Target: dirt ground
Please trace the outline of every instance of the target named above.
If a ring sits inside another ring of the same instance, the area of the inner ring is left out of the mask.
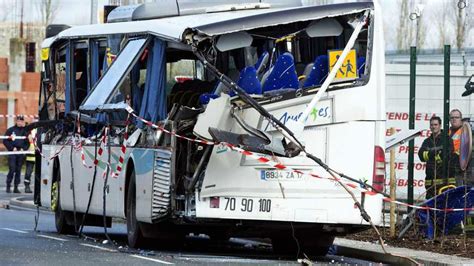
[[[381,227],[379,230],[385,243],[391,246],[400,247],[418,250],[422,250],[439,253],[470,258],[474,258],[474,231],[470,231],[464,236],[460,230],[452,230],[455,231],[445,236],[439,235],[433,240],[427,239],[420,234],[414,226],[400,239],[396,238],[390,238],[389,233],[390,233],[389,228]],[[374,243],[378,243],[379,241],[374,229],[371,229],[366,231],[350,235],[345,236],[345,238]]]

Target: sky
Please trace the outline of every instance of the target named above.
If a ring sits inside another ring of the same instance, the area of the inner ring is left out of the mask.
[[[90,20],[90,0],[54,0],[57,4],[57,10],[53,22],[57,24],[79,25],[84,24],[88,24]],[[437,48],[440,46],[439,35],[439,27],[436,22],[439,16],[439,11],[443,6],[443,2],[453,2],[459,0],[412,0],[413,5],[420,3],[424,3],[423,16],[423,23],[429,25],[426,30],[426,43],[425,48]],[[20,17],[20,11],[21,1],[24,3],[24,21],[40,21],[40,15],[38,6],[41,0],[0,0],[0,21],[9,21],[18,22]],[[395,38],[397,30],[400,0],[378,0],[381,4],[384,17],[384,26],[386,47],[389,51],[395,49]],[[303,3],[320,2],[346,2],[349,0],[302,0]],[[467,47],[474,47],[474,34],[467,34],[470,36],[466,42]],[[96,0],[98,4],[99,9],[110,2],[108,0]],[[449,21],[445,23],[449,27]],[[453,36],[453,29],[450,36]],[[410,21],[409,23],[415,24]]]

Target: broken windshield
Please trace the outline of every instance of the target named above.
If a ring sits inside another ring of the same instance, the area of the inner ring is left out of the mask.
[[[136,39],[128,42],[127,44],[105,74],[97,84],[81,106],[80,111],[95,111],[105,104],[123,102],[126,96],[116,88],[120,88],[126,78],[132,67],[137,61],[140,56],[143,52],[148,39]]]

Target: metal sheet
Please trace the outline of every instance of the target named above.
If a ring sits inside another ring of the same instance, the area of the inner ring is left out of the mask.
[[[42,47],[45,48],[50,46],[56,41],[60,39],[70,39],[103,36],[111,34],[152,34],[169,40],[182,41],[184,33],[186,29],[195,29],[210,36],[251,29],[300,21],[312,20],[325,17],[330,17],[359,12],[366,9],[373,8],[373,3],[367,2],[353,3],[320,6],[315,6],[291,8],[273,9],[263,9],[223,12],[174,17],[151,20],[117,23],[85,25],[71,28],[61,32],[57,36],[50,40],[43,42]]]
[[[219,35],[227,33],[271,26],[286,24],[298,21],[306,21],[318,19],[326,17],[331,17],[360,12],[367,9],[373,9],[373,3],[369,2],[359,2],[357,3],[338,4],[321,6],[315,6],[277,10],[269,10],[265,13],[251,16],[223,20],[205,25],[193,27],[197,30],[209,36]]]

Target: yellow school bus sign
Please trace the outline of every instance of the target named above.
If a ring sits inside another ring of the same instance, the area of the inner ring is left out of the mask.
[[[356,58],[356,53],[355,49],[352,49],[348,54],[345,59],[342,65],[337,72],[336,76],[335,77],[335,81],[340,81],[348,79],[354,79],[358,78]],[[329,71],[331,71],[332,70],[343,51],[344,50],[332,50],[330,51],[329,52]]]

